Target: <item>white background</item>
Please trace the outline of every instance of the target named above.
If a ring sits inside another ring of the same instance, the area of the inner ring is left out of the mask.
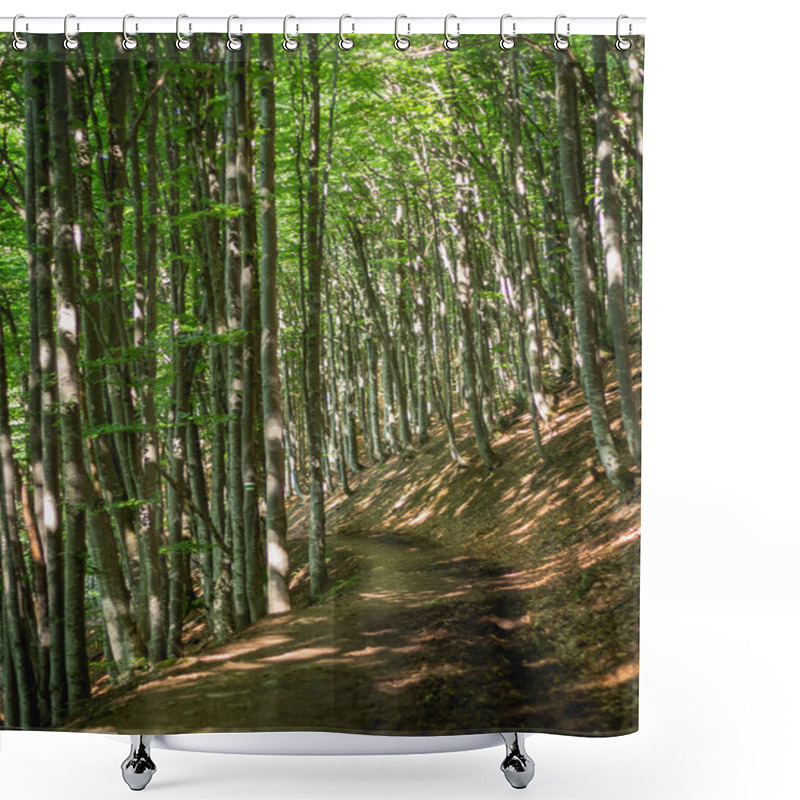
[[[76,14],[203,15],[422,15],[615,16],[621,13],[648,17],[645,81],[644,513],[642,575],[641,731],[633,736],[601,740],[536,735],[528,740],[538,771],[527,793],[541,800],[691,800],[798,797],[798,778],[790,769],[798,750],[798,639],[800,620],[798,521],[793,501],[798,484],[797,372],[798,214],[798,132],[794,113],[798,88],[793,45],[798,35],[796,4],[653,2],[642,0],[554,3],[427,1],[347,0],[346,6],[296,0],[277,5],[238,0],[235,7],[202,0],[141,0],[112,9],[110,2],[20,0],[3,12],[42,16]],[[155,752],[159,771],[146,793],[165,800],[216,798],[390,798],[482,800],[511,796],[499,769],[501,748],[473,753],[417,756],[326,758],[227,756]],[[77,734],[3,733],[0,755],[0,796],[14,800],[128,797],[118,770],[127,746],[104,737]]]

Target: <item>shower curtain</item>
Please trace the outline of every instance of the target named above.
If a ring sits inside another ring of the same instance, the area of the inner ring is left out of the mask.
[[[413,735],[519,731],[615,736],[637,728],[641,334],[642,37],[620,50],[614,36],[572,36],[567,49],[555,49],[551,36],[522,36],[500,48],[496,36],[465,36],[449,49],[438,36],[351,36],[195,35],[184,50],[168,35],[145,34],[128,50],[120,33],[84,34],[71,50],[58,35],[27,35],[24,50],[5,44],[0,75],[0,226],[0,486],[2,497],[0,624],[0,727],[142,733],[304,730]]]

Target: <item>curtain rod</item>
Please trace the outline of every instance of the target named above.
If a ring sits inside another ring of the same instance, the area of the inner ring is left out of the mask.
[[[559,14],[558,29],[561,35],[615,35],[617,31],[617,17],[573,17]],[[359,17],[344,15],[342,29],[345,34],[395,34],[396,17]],[[460,17],[452,15],[448,24],[451,35],[500,34],[500,17]],[[504,31],[509,36],[524,34],[554,34],[555,17],[516,17],[505,14]],[[100,32],[122,32],[122,15],[114,17],[94,17],[70,15],[68,22],[70,35]],[[231,21],[232,34],[265,33],[283,34],[285,17],[260,17],[240,16]],[[291,34],[316,33],[339,33],[340,17],[312,17],[298,16],[289,18],[287,31]],[[129,35],[148,33],[176,33],[176,17],[130,16],[125,27]],[[444,17],[400,16],[398,31],[402,37],[417,34],[443,34],[445,26]],[[198,33],[227,33],[229,17],[200,17],[182,14],[179,27],[183,36]],[[17,18],[16,33],[64,34],[65,17],[21,17]],[[620,31],[621,36],[644,35],[645,17],[622,17]],[[14,29],[14,17],[0,17],[0,32],[11,33]]]

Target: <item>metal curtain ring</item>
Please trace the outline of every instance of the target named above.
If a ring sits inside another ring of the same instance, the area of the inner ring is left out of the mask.
[[[25,19],[24,15],[19,14],[14,16],[12,27],[12,45],[15,50],[20,51],[27,49],[29,42],[25,39],[19,36],[17,29],[18,19]]]
[[[17,29],[17,24],[19,19],[25,19],[24,15],[19,14],[14,16],[12,27],[12,45],[15,50],[20,51],[27,49],[29,42],[25,39],[19,36]]]
[[[558,25],[560,19],[565,19],[568,15],[560,14],[556,16],[554,24],[554,37],[553,45],[556,50],[563,51],[569,48],[569,40],[559,34]],[[570,32],[570,24],[568,21],[567,26],[567,36]]]
[[[504,24],[506,19],[512,18],[512,14],[503,14],[500,19],[500,38],[499,45],[502,50],[511,50],[515,45],[515,40],[511,37],[506,35],[504,29]],[[512,23],[512,35],[516,35],[516,23]]]
[[[127,21],[132,18],[136,18],[131,14],[124,15],[122,26],[122,47],[127,51],[133,50],[139,45],[136,39],[128,35],[127,30]]]
[[[460,43],[458,39],[450,36],[448,29],[449,20],[453,18],[457,18],[457,14],[449,14],[445,17],[444,24],[444,34],[445,38],[443,42],[444,48],[451,51],[458,48]],[[460,28],[460,23],[456,22],[456,35],[458,35]]]
[[[410,46],[410,40],[407,38],[399,35],[399,23],[400,19],[407,19],[407,15],[398,15],[395,19],[395,39],[394,46],[399,51],[406,51]],[[410,33],[410,24],[407,23],[408,33]]]
[[[288,15],[284,18],[283,31],[284,37],[283,46],[284,50],[291,52],[297,50],[299,46],[299,41],[289,36],[287,29],[289,20],[297,18],[292,15]]]
[[[620,51],[626,51],[631,48],[632,44],[631,40],[622,37],[620,32],[621,24],[620,24],[623,19],[629,19],[628,15],[621,15],[617,18],[616,27],[616,37],[617,35],[616,48]],[[628,23],[628,33],[631,34],[632,27],[630,23]]]
[[[240,18],[236,15],[232,15],[228,17],[227,26],[227,41],[226,45],[228,50],[232,52],[239,51],[242,47],[242,40],[232,35],[232,21]]]
[[[176,19],[176,48],[181,51],[186,50],[190,47],[191,43],[190,39],[182,35],[180,28],[181,19],[188,18],[188,14],[179,14]],[[191,31],[191,22],[188,29]]]
[[[338,45],[341,50],[346,51],[353,49],[354,45],[354,41],[343,34],[343,24],[345,19],[353,19],[350,15],[345,14],[340,17],[339,22],[339,40]],[[354,32],[354,22],[351,26]]]
[[[74,14],[67,14],[64,19],[64,40],[63,45],[66,50],[73,51],[77,49],[79,45],[79,41],[77,37],[71,35],[68,28],[69,20],[77,16]],[[76,33],[79,29],[79,23],[76,26]]]

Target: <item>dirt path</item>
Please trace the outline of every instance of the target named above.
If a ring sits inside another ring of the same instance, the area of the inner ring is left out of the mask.
[[[575,677],[566,665],[555,664],[530,632],[531,594],[515,583],[513,569],[492,569],[434,544],[422,547],[394,534],[349,532],[330,537],[332,559],[360,556],[361,572],[326,603],[258,622],[215,650],[156,671],[128,692],[97,699],[91,716],[78,721],[74,729],[149,733],[290,729],[315,730],[452,732],[518,728],[549,727],[575,730],[616,724],[612,719],[593,719],[584,699],[568,690]]]

